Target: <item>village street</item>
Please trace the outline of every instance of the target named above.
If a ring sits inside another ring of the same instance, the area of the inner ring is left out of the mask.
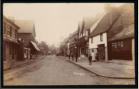
[[[101,85],[118,84],[132,84],[134,81],[134,79],[114,79],[102,77],[96,76],[96,75],[89,72],[69,62],[68,61],[65,57],[61,56],[50,55],[48,56],[43,57],[43,59],[39,60],[36,62],[29,65],[27,65],[24,67],[19,68],[12,70],[8,72],[5,72],[4,77],[4,85]],[[6,78],[10,76],[12,77],[9,79]]]

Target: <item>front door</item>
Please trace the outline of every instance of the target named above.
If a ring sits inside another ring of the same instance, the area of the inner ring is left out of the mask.
[[[104,61],[105,59],[105,45],[104,44],[100,44],[99,46],[98,44],[98,50],[97,48],[98,55],[98,59]]]

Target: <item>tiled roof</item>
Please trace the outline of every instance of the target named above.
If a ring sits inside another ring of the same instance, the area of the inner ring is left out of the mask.
[[[88,18],[84,18],[84,30],[90,29],[92,25],[96,22],[98,18],[91,17],[93,18],[89,17]]]
[[[134,10],[133,6],[129,4],[127,4],[123,5],[120,9],[120,12],[121,14],[119,18],[118,19],[111,28],[108,32],[108,39],[111,38],[116,34],[123,30],[123,28],[125,28],[132,24],[134,24]]]
[[[112,11],[103,16],[103,17],[98,24],[94,30],[95,31],[92,31],[90,36],[94,36],[104,32],[108,31],[112,25],[113,25],[120,15],[118,11],[116,10],[114,11]]]
[[[132,24],[126,27],[120,32],[113,36],[112,38],[108,39],[108,41],[121,40],[121,39],[132,38],[134,37],[134,24]]]
[[[90,29],[91,31],[90,35],[94,33],[93,32],[99,23],[102,19],[104,17],[105,13],[101,16],[100,17],[93,25],[92,25]]]

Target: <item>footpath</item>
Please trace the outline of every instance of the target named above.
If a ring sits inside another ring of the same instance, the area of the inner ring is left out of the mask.
[[[36,62],[37,62],[45,57],[46,56],[39,55],[41,56],[34,57],[33,59],[29,60],[22,61],[16,62],[16,64],[10,69],[4,70],[3,73],[4,77],[4,81],[6,81],[14,79],[14,77],[17,77],[19,75],[23,75],[24,70],[28,67],[27,66],[29,67],[31,65],[36,64]]]
[[[105,62],[104,61],[102,62],[92,62],[92,65],[89,65],[89,62],[87,58],[83,57],[79,59],[78,58],[78,62],[72,61],[74,60],[68,60],[70,59],[66,58],[67,61],[72,63],[84,69],[97,75],[98,76],[110,78],[123,79],[135,79],[135,68],[134,63],[133,61],[121,60],[113,60]]]

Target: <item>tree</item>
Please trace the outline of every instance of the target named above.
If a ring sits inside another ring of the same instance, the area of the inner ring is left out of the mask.
[[[41,50],[41,52],[45,54],[45,55],[48,54],[48,49],[49,51],[48,45],[45,43],[47,42],[41,41],[41,43],[39,43],[39,46]]]

